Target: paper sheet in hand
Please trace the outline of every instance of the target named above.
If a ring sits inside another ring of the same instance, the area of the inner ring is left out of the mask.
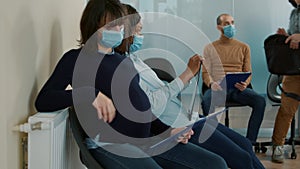
[[[223,86],[225,85],[225,81],[226,79],[226,83],[227,89],[231,89],[235,88],[234,86],[236,83],[245,82],[251,74],[251,72],[227,72],[225,78],[221,81],[220,85]]]
[[[195,123],[188,126],[183,130],[161,141],[155,144],[150,147],[150,151],[160,147],[164,147],[170,144],[177,142],[179,136],[180,137],[181,137],[191,129],[194,127],[200,126],[199,125],[204,123],[207,119],[212,118],[216,118],[216,116],[224,112],[225,112],[226,109],[224,108],[221,109],[216,111],[212,113],[211,113],[207,116],[199,118]]]

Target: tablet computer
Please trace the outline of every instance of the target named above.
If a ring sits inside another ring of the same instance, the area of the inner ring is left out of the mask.
[[[251,74],[251,72],[227,72],[225,78],[224,77],[220,84],[221,86],[225,86],[225,81],[226,83],[227,89],[231,89],[235,88],[234,86],[236,83],[245,82]]]

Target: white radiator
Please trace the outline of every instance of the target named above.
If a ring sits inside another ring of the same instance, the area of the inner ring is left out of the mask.
[[[55,112],[43,113],[38,113],[28,118],[28,123],[23,124],[18,127],[20,131],[28,133],[28,163],[28,169],[86,169],[81,163],[79,158],[79,154],[78,147],[75,141],[72,136],[68,121],[68,111],[69,110],[65,109],[60,111]]]

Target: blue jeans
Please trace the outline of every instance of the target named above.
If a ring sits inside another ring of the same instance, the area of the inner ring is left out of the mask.
[[[203,124],[196,128],[193,128],[194,134],[190,140],[190,142],[195,144],[217,154],[221,156],[226,162],[229,168],[234,169],[264,169],[264,167],[256,156],[252,148],[252,146],[249,140],[243,136],[239,134],[227,127],[219,123],[216,128],[212,128],[214,131],[210,137],[203,143],[199,143],[199,136],[202,130],[204,124]],[[212,127],[211,125],[205,124],[208,126]]]
[[[97,148],[89,150],[94,158],[99,162],[104,169],[132,169],[137,168],[156,169],[162,169],[152,158],[130,158],[122,156],[117,155],[106,150],[100,147]],[[131,152],[135,154],[139,153],[140,155],[144,157],[145,153],[143,152],[138,148],[132,145],[128,144],[114,144],[112,145],[107,145],[110,146],[114,146],[114,148],[118,148],[120,152],[121,151],[127,152]]]
[[[179,143],[174,147],[166,152],[156,156],[147,158],[130,158],[122,156],[117,155],[109,152],[100,147],[93,149],[89,149],[94,158],[106,169],[133,169],[137,168],[142,169],[195,169],[227,169],[227,165],[223,158],[216,154],[208,151],[198,146],[191,143],[185,144]],[[141,157],[146,155],[138,148],[134,146],[127,144],[121,144],[119,145],[115,145],[118,149],[122,149],[124,151],[128,151],[136,153],[141,153]]]
[[[154,159],[162,168],[167,169],[226,169],[228,168],[226,163],[223,158],[222,158],[218,155],[198,146],[192,143],[190,143],[184,144],[180,143],[176,145],[176,146],[164,153],[153,157]]]
[[[247,134],[246,137],[250,140],[252,144],[256,143],[256,141],[258,134],[264,115],[265,108],[266,106],[266,102],[264,97],[256,93],[253,89],[247,88],[243,91],[240,91],[236,89],[232,89],[226,92],[225,94],[223,91],[218,91],[212,92],[211,88],[209,89],[205,92],[202,101],[201,105],[202,103],[203,114],[206,115],[214,111],[214,107],[217,106],[224,106],[225,102],[225,99],[229,101],[231,101],[246,105],[251,107],[252,109],[251,115],[248,124]],[[214,99],[212,102],[212,93],[214,95]]]

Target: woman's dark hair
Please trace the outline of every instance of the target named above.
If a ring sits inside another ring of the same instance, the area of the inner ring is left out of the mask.
[[[297,2],[296,4],[295,0],[289,0],[290,3],[296,8],[297,8]]]
[[[138,12],[135,8],[128,4],[122,4],[124,8],[125,14],[126,16],[124,20],[126,20],[125,25],[125,37],[120,45],[116,48],[115,47],[115,51],[121,54],[125,54],[125,52],[130,52],[129,49],[129,48],[133,41],[133,35],[132,35],[135,30],[136,25],[140,22],[141,18],[140,14]]]
[[[112,21],[122,17],[124,13],[121,4],[118,0],[89,0],[89,1],[83,12],[80,23],[81,37],[79,41],[79,46],[83,46],[86,42],[97,30],[105,25],[107,21]],[[114,23],[117,24],[122,24],[120,23]]]
[[[130,26],[134,26],[134,27],[140,22],[141,18],[140,14],[138,12],[135,8],[128,4],[122,4],[125,6],[126,10],[126,14],[131,16],[129,18]]]

